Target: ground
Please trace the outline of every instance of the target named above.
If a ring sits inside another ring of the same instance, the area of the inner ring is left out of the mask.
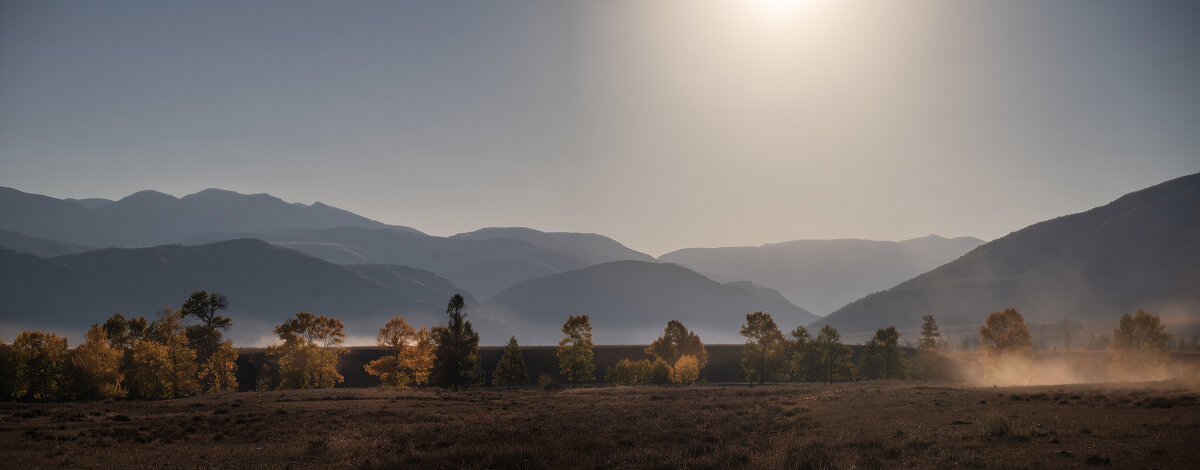
[[[1194,468],[1200,464],[1200,388],[1191,383],[1169,382],[1128,385],[1071,385],[1002,388],[881,381],[833,384],[721,385],[690,387],[569,388],[564,390],[387,391],[375,389],[245,392],[160,401],[125,400],[83,403],[0,403],[0,468],[314,468],[929,468],[1051,468],[1084,466],[1100,468]]]

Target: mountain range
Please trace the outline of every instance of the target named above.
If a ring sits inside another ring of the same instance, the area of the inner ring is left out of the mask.
[[[1200,173],[1171,180],[1121,197],[1108,204],[1090,210],[1037,223],[976,248],[960,258],[880,292],[862,298],[821,319],[814,326],[829,324],[847,332],[864,331],[891,324],[903,329],[919,327],[922,315],[931,314],[943,325],[981,324],[989,313],[1012,306],[1022,312],[1028,322],[1048,322],[1066,318],[1085,320],[1113,318],[1142,308],[1159,315],[1195,315],[1200,313]]]

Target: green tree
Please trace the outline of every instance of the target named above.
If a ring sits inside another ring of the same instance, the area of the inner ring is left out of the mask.
[[[68,352],[67,340],[54,334],[35,330],[21,332],[14,341],[12,346],[18,358],[17,384],[15,397],[36,400],[45,400],[55,398],[65,384],[65,371]]]
[[[86,332],[86,341],[70,353],[70,371],[73,393],[76,398],[89,399],[124,397],[127,393],[122,384],[125,375],[121,371],[123,352],[110,346],[104,329],[99,324],[95,324]]]
[[[1171,335],[1167,333],[1159,317],[1138,309],[1134,315],[1125,314],[1121,316],[1118,327],[1114,331],[1110,347],[1113,353],[1113,360],[1109,370],[1116,378],[1124,380],[1136,380],[1159,379],[1166,377],[1166,367],[1169,360],[1169,350],[1173,341]]]
[[[199,324],[187,326],[185,331],[190,347],[197,352],[197,360],[201,363],[205,363],[211,355],[222,347],[222,331],[232,326],[232,320],[216,313],[228,309],[228,301],[226,297],[214,291],[210,292],[202,290],[193,293],[185,301],[180,310],[184,317],[194,317],[198,320]]]
[[[782,363],[785,358],[786,348],[784,337],[769,314],[760,311],[746,315],[746,323],[742,325],[739,334],[747,339],[743,349],[742,367],[746,375],[746,380],[752,382],[757,379],[760,384],[765,382],[766,378],[776,376],[782,369]]]
[[[852,353],[851,349],[841,343],[840,334],[832,325],[824,325],[813,343],[821,361],[824,377],[827,382],[831,383],[836,379],[852,379],[852,374],[848,359]]]
[[[530,379],[522,352],[515,337],[511,337],[508,343],[505,347],[493,375],[493,385],[502,385],[511,388],[512,385],[522,385],[530,383]]]
[[[703,369],[707,363],[707,354],[705,346],[697,334],[689,330],[680,322],[676,320],[670,320],[667,324],[662,335],[646,348],[645,353],[654,358],[661,358],[668,363],[673,364],[683,356],[688,355],[693,356],[698,362],[699,369]]]
[[[432,333],[435,348],[434,377],[437,384],[444,387],[451,387],[455,390],[468,387],[480,381],[478,348],[479,336],[474,330],[470,322],[465,320],[466,315],[463,311],[465,306],[464,298],[456,293],[449,301],[446,312],[449,318],[447,325],[434,327]]]
[[[268,355],[278,359],[280,380],[279,388],[287,389],[332,388],[336,383],[344,382],[344,378],[337,370],[337,358],[347,351],[342,346],[345,336],[343,323],[338,319],[300,311],[295,317],[275,327],[274,331],[282,343],[268,347]]]
[[[389,354],[365,365],[365,370],[370,374],[380,377],[383,387],[402,388],[419,386],[427,381],[434,363],[432,337],[428,329],[424,327],[417,331],[401,317],[394,317],[381,328],[377,336],[377,345],[387,349]]]
[[[585,383],[594,381],[595,365],[593,361],[593,352],[592,329],[588,315],[575,316],[571,315],[561,329],[565,337],[560,340],[556,354],[558,358],[560,372],[566,381],[577,383]]]
[[[875,336],[869,341],[861,354],[860,361],[860,369],[864,377],[871,379],[904,379],[907,375],[907,365],[898,343],[899,333],[893,325],[889,327],[877,330]]]
[[[805,326],[801,325],[794,328],[790,334],[792,338],[788,347],[789,354],[786,366],[789,374],[794,380],[807,381],[821,380],[824,376],[821,358],[815,342],[808,330]]]
[[[926,314],[923,318],[922,331],[917,355],[912,363],[912,371],[915,378],[924,379],[933,379],[944,378],[949,369],[949,365],[944,357],[939,352],[940,333],[934,317]]]

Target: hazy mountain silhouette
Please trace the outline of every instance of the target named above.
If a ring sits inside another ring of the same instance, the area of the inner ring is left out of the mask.
[[[930,236],[897,242],[854,239],[820,240],[804,240],[767,244],[755,247],[688,248],[661,255],[660,260],[686,266],[718,280],[743,279],[778,289],[793,303],[804,305],[816,312],[827,313],[860,297],[865,293],[881,290],[952,260],[985,242],[973,237],[945,238],[930,234]]]
[[[410,266],[431,271],[454,282],[480,298],[485,298],[521,281],[577,269],[595,264],[600,260],[627,256],[634,259],[652,259],[647,255],[629,249],[609,238],[594,234],[546,233],[524,228],[490,229],[448,237],[431,236],[416,232],[386,228],[352,227],[338,227],[326,229],[290,229],[252,233],[210,233],[189,239],[184,243],[208,243],[219,240],[248,237],[258,238],[271,243],[296,249],[335,263],[344,264],[377,263]]]
[[[318,202],[311,205],[289,203],[268,194],[244,194],[218,189],[208,189],[180,198],[154,191],[141,191],[116,201],[94,199],[76,200],[62,200],[0,187],[0,228],[32,236],[97,247],[146,246],[177,242],[207,232],[244,232],[297,227],[328,227],[353,225],[383,228],[385,224]],[[403,227],[391,227],[398,230],[415,230]]]
[[[631,249],[608,237],[592,233],[545,232],[523,227],[488,227],[471,232],[457,234],[450,238],[463,239],[509,238],[526,242],[532,245],[554,250],[569,254],[594,264],[626,260],[655,261],[652,256]]]
[[[339,317],[346,323],[347,333],[373,339],[379,328],[394,315],[403,315],[412,323],[427,325],[443,321],[446,302],[455,292],[465,295],[469,312],[487,343],[501,344],[510,333],[467,292],[431,273],[406,267],[372,266],[339,266],[290,249],[247,238],[199,246],[168,245],[133,249],[107,249],[47,259],[0,249],[0,322],[11,328],[43,328],[80,332],[92,323],[101,322],[113,313],[150,316],[162,305],[178,306],[191,291],[202,289],[217,290],[230,299],[229,316],[235,320],[231,335],[239,344],[254,344],[271,335],[271,327],[302,310]]]
[[[73,254],[93,250],[94,248],[53,240],[29,236],[19,233],[0,229],[0,248],[8,248],[22,253],[26,253],[45,258],[69,254]]]
[[[684,267],[672,264],[637,261],[617,261],[522,282],[489,299],[487,307],[511,322],[523,344],[555,344],[562,336],[560,329],[568,315],[590,314],[597,344],[646,344],[659,335],[668,320],[677,319],[700,334],[705,342],[739,342],[738,329],[746,314],[759,310],[770,313],[784,329],[816,320],[816,316],[790,303],[775,291],[746,283],[721,284]]]
[[[869,295],[838,310],[814,325],[831,324],[846,332],[863,331],[891,325],[906,329],[919,326],[921,315],[933,314],[941,325],[962,325],[983,323],[988,313],[1012,306],[1022,312],[1028,322],[1053,321],[1067,317],[1082,320],[1114,318],[1142,307],[1155,314],[1184,315],[1200,313],[1200,174],[1192,174],[1123,196],[1112,203],[1083,212],[1040,222],[983,245],[956,260],[885,291]]]

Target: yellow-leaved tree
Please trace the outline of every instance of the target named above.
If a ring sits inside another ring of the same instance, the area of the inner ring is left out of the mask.
[[[158,319],[149,325],[145,339],[135,340],[131,349],[129,369],[126,374],[126,383],[129,392],[135,396],[146,398],[168,398],[195,395],[200,389],[197,379],[198,373],[195,351],[188,346],[188,342],[182,322],[183,315],[177,310],[165,307],[159,311]]]
[[[279,389],[331,388],[337,383],[343,382],[344,378],[337,370],[338,356],[345,353],[346,349],[342,347],[345,336],[343,323],[338,319],[301,311],[291,319],[275,327],[274,331],[283,343],[268,347],[268,355],[278,358],[280,380]]]
[[[124,374],[121,370],[123,351],[110,346],[104,329],[95,323],[87,332],[85,342],[75,349],[70,356],[73,395],[78,398],[87,399],[98,399],[123,397],[128,393],[122,385]]]
[[[236,391],[238,387],[236,375],[238,353],[233,347],[231,339],[222,342],[218,348],[210,353],[209,357],[200,364],[199,373],[200,383],[204,393],[218,393],[228,391]]]
[[[425,327],[416,330],[401,317],[394,317],[380,329],[377,338],[377,345],[388,349],[388,354],[365,365],[366,372],[379,377],[383,386],[395,388],[415,387],[428,381],[434,360],[433,352],[434,348],[430,331]]]
[[[12,347],[18,359],[15,397],[36,400],[52,399],[58,395],[65,382],[65,370],[68,351],[67,339],[57,336],[54,332],[48,333],[34,330],[21,332],[14,341]]]
[[[689,355],[682,355],[675,363],[672,374],[672,381],[677,384],[688,385],[694,384],[699,379],[700,369],[700,362],[695,356]]]

